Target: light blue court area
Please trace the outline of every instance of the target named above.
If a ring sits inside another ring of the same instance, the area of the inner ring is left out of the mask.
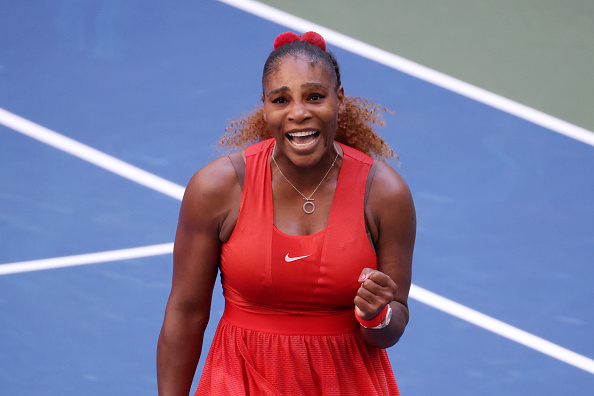
[[[261,69],[276,35],[289,28],[217,1],[181,1],[171,4],[155,1],[42,1],[34,5],[2,0],[0,16],[0,364],[0,395],[156,395],[155,350],[171,279],[171,251],[182,189],[196,170],[218,156],[216,142],[229,122],[259,104]],[[412,319],[402,340],[388,351],[402,395],[588,395],[594,390],[593,292],[594,222],[594,147],[331,44],[341,66],[344,86],[348,95],[369,97],[394,111],[380,132],[401,157],[401,172],[412,189],[417,208],[418,230],[410,305]],[[217,284],[204,348],[206,352],[223,308],[222,292]]]

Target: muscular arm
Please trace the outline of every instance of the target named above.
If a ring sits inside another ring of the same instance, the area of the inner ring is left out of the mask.
[[[201,353],[204,332],[209,320],[212,293],[218,269],[222,241],[220,232],[230,220],[229,215],[239,203],[241,192],[235,172],[228,158],[222,156],[196,173],[188,184],[181,207],[174,247],[172,289],[167,303],[164,320],[157,347],[157,371],[159,396],[180,395],[188,395]]]
[[[407,301],[411,283],[412,261],[416,230],[416,215],[410,190],[400,175],[387,164],[380,161],[372,184],[366,209],[366,216],[370,220],[369,227],[376,250],[378,262],[377,270],[365,269],[362,274],[364,279],[360,279],[361,286],[355,298],[356,309],[361,318],[368,320],[373,318],[389,303],[392,309],[392,318],[389,325],[383,329],[367,329],[361,326],[361,334],[368,343],[383,348],[391,347],[400,339],[408,322],[409,314]]]

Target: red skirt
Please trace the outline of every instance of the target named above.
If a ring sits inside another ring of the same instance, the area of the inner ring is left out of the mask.
[[[195,395],[264,395],[309,396],[322,395],[326,396],[379,395],[399,395],[398,388],[385,350],[368,345],[359,334],[358,325],[351,312],[338,315],[333,320],[308,316],[276,315],[270,320],[271,315],[251,314],[228,305],[216,331],[197,390]],[[244,328],[247,322],[251,328]]]

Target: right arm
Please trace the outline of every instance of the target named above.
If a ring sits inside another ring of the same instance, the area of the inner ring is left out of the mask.
[[[221,157],[198,171],[189,182],[182,201],[174,247],[172,289],[167,303],[164,320],[157,346],[157,375],[159,396],[169,396],[188,395],[201,353],[204,332],[208,323],[213,290],[218,270],[222,242],[220,232],[229,221],[229,214],[234,212],[234,207],[239,205],[237,199],[241,197],[241,192],[234,169],[227,157]]]

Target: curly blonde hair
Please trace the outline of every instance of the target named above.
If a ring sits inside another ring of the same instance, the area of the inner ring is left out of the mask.
[[[382,117],[382,113],[390,111],[384,107],[366,98],[345,96],[345,111],[339,115],[335,140],[358,150],[376,159],[387,160],[398,157],[382,138],[374,132],[373,125],[384,126],[385,122]],[[240,149],[254,143],[268,139],[273,137],[263,115],[263,107],[260,106],[242,118],[232,121],[219,141],[219,146],[233,150]]]

